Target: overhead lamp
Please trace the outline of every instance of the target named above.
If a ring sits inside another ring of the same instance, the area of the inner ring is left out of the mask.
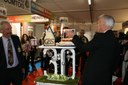
[[[88,0],[88,4],[91,5],[91,0]]]
[[[36,2],[38,0],[33,0],[31,1]]]

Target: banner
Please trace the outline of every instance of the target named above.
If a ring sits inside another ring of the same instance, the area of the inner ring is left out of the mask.
[[[7,18],[9,21],[14,23],[15,22],[49,22],[49,19],[35,14],[36,15],[28,15],[14,16],[8,16]]]
[[[31,0],[2,0],[3,3],[10,4],[19,8],[29,11],[31,10]]]
[[[68,27],[68,17],[60,17],[59,19],[61,24],[65,25],[64,26],[64,27]]]
[[[0,7],[0,17],[2,18],[6,18],[7,16],[7,9],[3,7]]]

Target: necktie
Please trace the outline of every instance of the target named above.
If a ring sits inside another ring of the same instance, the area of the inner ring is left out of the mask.
[[[12,45],[10,39],[8,39],[8,64],[11,65],[13,64],[13,52]]]

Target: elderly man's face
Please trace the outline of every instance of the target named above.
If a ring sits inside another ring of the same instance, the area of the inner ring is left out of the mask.
[[[12,28],[10,24],[8,23],[4,23],[3,26],[2,33],[4,37],[9,38],[11,36],[12,32]]]
[[[104,32],[106,29],[105,19],[104,18],[100,18],[99,20],[98,18],[97,24],[98,28],[98,32]]]
[[[84,36],[85,31],[83,30],[80,31],[80,36]]]

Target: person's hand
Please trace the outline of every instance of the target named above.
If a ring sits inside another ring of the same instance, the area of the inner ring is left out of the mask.
[[[22,79],[25,79],[25,68],[23,68],[21,69],[22,73]]]
[[[25,68],[22,68],[22,73],[25,73]]]
[[[128,40],[123,40],[121,44],[123,45],[127,43],[128,43]]]

